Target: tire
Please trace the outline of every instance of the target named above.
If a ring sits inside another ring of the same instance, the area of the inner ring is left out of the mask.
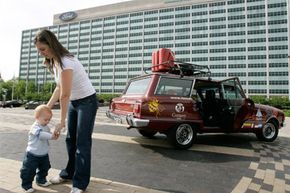
[[[260,132],[256,133],[257,138],[262,141],[268,142],[272,142],[277,138],[279,131],[278,127],[273,123],[271,122],[267,122],[269,123],[266,123]]]
[[[143,136],[148,138],[152,138],[157,132],[158,131],[152,131],[142,130],[138,129],[138,132]]]
[[[187,149],[191,147],[195,141],[197,137],[197,134],[195,129],[189,124],[185,123],[181,123],[171,130],[169,132],[167,136],[171,144],[176,147],[180,149]]]

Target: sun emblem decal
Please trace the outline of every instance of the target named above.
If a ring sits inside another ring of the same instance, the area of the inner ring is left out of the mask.
[[[155,116],[158,117],[160,113],[161,112],[162,112],[164,108],[162,108],[162,106],[160,104],[158,99],[153,99],[148,102],[148,106],[149,112],[154,113],[155,113]]]

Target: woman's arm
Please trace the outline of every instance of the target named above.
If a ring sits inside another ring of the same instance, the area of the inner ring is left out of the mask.
[[[60,118],[61,120],[59,125],[58,128],[60,130],[65,127],[65,123],[67,114],[68,108],[71,92],[72,83],[73,71],[70,69],[66,69],[61,72],[61,76],[60,95],[59,96],[61,115],[60,113]]]
[[[50,99],[47,104],[51,109],[52,109],[52,108],[57,101],[59,100],[60,96],[60,88],[58,84],[56,87],[57,88],[55,88],[53,93]]]

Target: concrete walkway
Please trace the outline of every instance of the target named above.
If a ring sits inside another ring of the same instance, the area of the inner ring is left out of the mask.
[[[19,175],[20,175],[19,171],[22,163],[18,161],[2,158],[0,158],[0,193],[24,193],[20,185],[21,181]],[[146,188],[112,181],[103,179],[97,178],[92,177],[88,188],[86,193],[165,193],[164,191],[160,191]],[[43,187],[37,186],[34,182],[33,186],[36,191],[40,193],[69,193],[71,189],[71,183],[67,182],[59,185],[52,185],[48,187]],[[60,171],[55,169],[50,169],[49,174],[47,179],[49,179],[56,175],[58,175]]]

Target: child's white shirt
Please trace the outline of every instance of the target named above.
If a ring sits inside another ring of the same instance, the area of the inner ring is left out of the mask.
[[[39,156],[43,156],[48,154],[49,150],[49,144],[48,140],[51,140],[52,138],[52,132],[51,134],[50,129],[47,125],[45,126],[40,125],[38,122],[34,122],[33,125],[32,125],[28,135],[28,145],[26,149],[26,151],[34,155]]]

